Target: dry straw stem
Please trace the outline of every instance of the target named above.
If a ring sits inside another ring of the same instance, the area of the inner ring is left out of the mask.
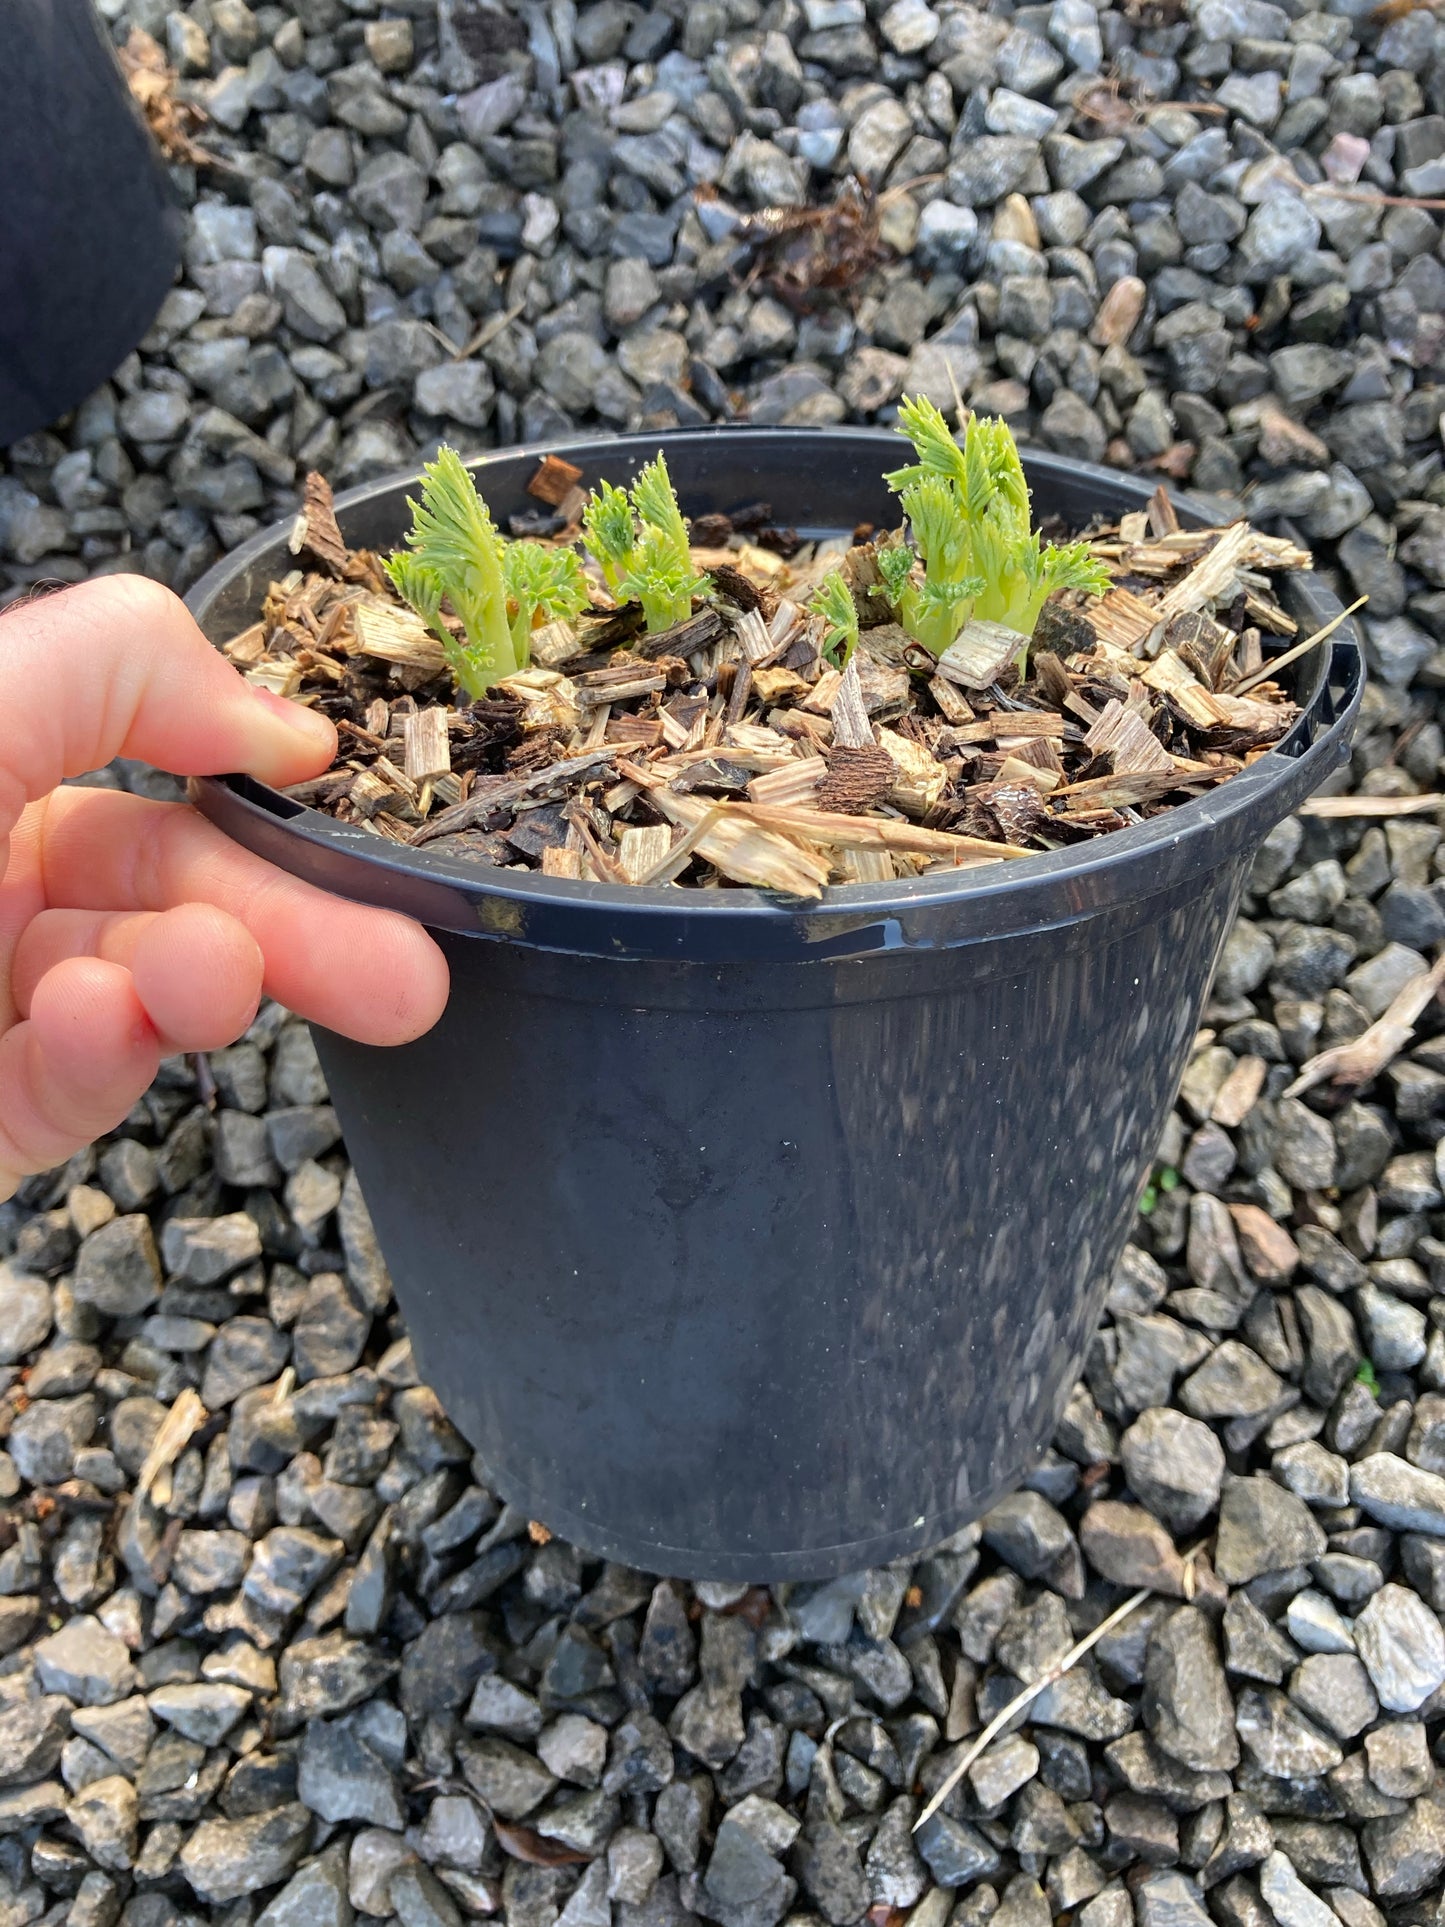
[[[1329,1079],[1340,1086],[1361,1086],[1377,1077],[1408,1043],[1417,1019],[1445,980],[1445,951],[1431,968],[1413,977],[1400,991],[1385,1013],[1358,1038],[1327,1050],[1308,1060],[1284,1096],[1295,1096]]]
[[[764,827],[845,849],[884,849],[965,862],[1020,858],[1033,854],[1022,846],[928,829],[918,825],[892,819],[868,818],[811,809],[753,804],[731,804],[729,813],[748,818]]]
[[[1445,793],[1431,793],[1425,795],[1398,797],[1376,796],[1326,796],[1307,799],[1299,808],[1298,814],[1327,818],[1378,817],[1398,817],[1428,814],[1445,804]]]
[[[987,1723],[928,1802],[912,1828],[915,1833],[935,1814],[972,1765],[1015,1716],[1064,1675],[1114,1628],[1156,1594],[1155,1589],[1146,1587],[1138,1591],[1107,1615],[1103,1621],[1076,1644],[1038,1680],[1027,1687]],[[1192,1596],[1193,1562],[1208,1542],[1202,1540],[1183,1554],[1186,1596]]]
[[[1281,669],[1291,664],[1326,640],[1351,616],[1364,606],[1369,598],[1363,595],[1348,607],[1343,609],[1328,623],[1312,635],[1266,663],[1260,669],[1237,684],[1231,692],[1234,696],[1241,696],[1263,682],[1275,679]]]
[[[196,1391],[189,1387],[181,1392],[160,1425],[136,1481],[136,1495],[140,1499],[156,1484],[156,1503],[164,1506],[170,1499],[170,1480],[165,1476],[163,1491],[159,1483],[180,1455],[196,1431],[205,1424],[209,1415]]]

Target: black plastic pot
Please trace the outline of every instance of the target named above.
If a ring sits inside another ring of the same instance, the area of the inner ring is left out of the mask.
[[[1213,963],[1259,841],[1344,758],[1362,680],[1358,648],[1345,632],[1301,668],[1302,719],[1287,741],[1215,793],[1095,844],[998,868],[830,891],[819,906],[794,907],[746,890],[707,893],[570,883],[405,853],[238,778],[199,785],[200,807],[240,842],[329,890],[410,911],[437,930],[454,972],[449,1009],[431,1036],[389,1053],[318,1033],[319,1050],[424,1373],[506,1497],[584,1546],[654,1571],[748,1580],[821,1576],[877,1563],[941,1540],[1018,1482],[1047,1444],[1082,1360],[1191,1043]],[[897,438],[878,431],[729,430],[661,436],[684,508],[694,514],[767,498],[780,517],[814,534],[886,519]],[[193,591],[192,608],[218,641],[248,625],[267,581],[291,565],[282,528],[239,549]],[[1075,522],[1142,503],[1149,484],[1045,455],[1028,456],[1037,509]],[[343,529],[367,546],[394,543],[405,523],[404,482],[359,489],[337,503]],[[563,446],[592,480],[628,480],[658,436]],[[502,515],[522,508],[537,450],[485,459],[480,486]],[[1334,606],[1306,581],[1306,622]]]
[[[182,222],[158,154],[133,103],[90,0],[4,0],[0,8],[0,71],[5,91],[0,120],[0,446],[56,419],[98,387],[146,332],[172,281],[181,250]]]

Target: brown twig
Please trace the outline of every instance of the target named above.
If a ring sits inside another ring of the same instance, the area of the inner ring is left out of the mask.
[[[1374,1079],[1391,1063],[1409,1040],[1415,1023],[1445,978],[1445,952],[1428,971],[1418,973],[1403,987],[1385,1013],[1358,1038],[1326,1050],[1309,1059],[1284,1095],[1293,1097],[1329,1079],[1338,1086],[1360,1087]]]
[[[1303,186],[1304,193],[1326,194],[1332,198],[1371,205],[1413,208],[1436,211],[1445,210],[1445,198],[1388,195],[1363,189],[1331,186],[1327,183],[1310,183]]]
[[[1230,693],[1235,696],[1242,696],[1262,682],[1274,680],[1280,670],[1291,664],[1329,638],[1348,618],[1365,605],[1369,596],[1361,596],[1350,606],[1341,610],[1332,620],[1306,639],[1296,644],[1282,654],[1269,660],[1257,671],[1241,680]]]
[[[1107,1615],[1103,1621],[1076,1644],[1038,1680],[1027,1687],[995,1715],[971,1744],[926,1805],[912,1829],[916,1833],[939,1809],[970,1767],[1019,1711],[1028,1706],[1050,1686],[1058,1681],[1110,1631],[1156,1594],[1156,1589],[1145,1586]],[[1187,1576],[1191,1573],[1193,1561],[1205,1547],[1207,1541],[1201,1541],[1182,1555]]]

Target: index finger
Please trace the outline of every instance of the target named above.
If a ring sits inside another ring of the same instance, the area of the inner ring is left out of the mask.
[[[359,1041],[377,1044],[406,1043],[432,1026],[445,1006],[448,984],[447,962],[422,926],[394,913],[353,904],[289,876],[233,843],[189,806],[159,803],[118,792],[67,787],[47,799],[40,823],[38,861],[47,908],[155,912],[194,902],[208,903],[230,914],[248,929],[264,954],[266,993],[299,1014]]]
[[[249,685],[205,638],[180,599],[144,577],[115,574],[34,602],[13,605],[0,615],[0,838],[8,832],[26,805],[45,795],[64,779],[95,769],[124,754],[183,775],[244,771],[283,785],[323,769],[335,754],[335,730],[323,716]]]

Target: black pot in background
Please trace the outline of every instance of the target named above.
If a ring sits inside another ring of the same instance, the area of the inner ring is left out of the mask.
[[[580,1544],[652,1571],[746,1580],[814,1577],[875,1564],[943,1539],[1019,1481],[1047,1444],[1084,1355],[1195,1031],[1214,960],[1260,840],[1344,758],[1362,680],[1358,647],[1348,638],[1304,660],[1298,690],[1306,712],[1286,743],[1215,792],[1134,829],[1029,862],[830,891],[819,906],[783,904],[762,894],[569,883],[400,850],[239,778],[200,784],[199,806],[239,841],[324,888],[411,911],[437,930],[454,974],[449,1010],[431,1036],[389,1053],[318,1033],[318,1047],[424,1374],[477,1448],[499,1492]],[[897,437],[875,430],[730,430],[582,442],[557,448],[595,480],[626,481],[662,441],[686,512],[770,501],[778,518],[816,535],[886,521]],[[280,527],[237,550],[192,591],[192,609],[217,641],[250,624],[267,582],[293,565]],[[1084,521],[1144,503],[1150,484],[1046,455],[1025,454],[1037,514]],[[357,489],[336,505],[351,541],[384,548],[401,537],[407,482]],[[486,457],[478,480],[499,516],[520,510],[540,452]],[[1305,579],[1301,619],[1316,624],[1336,605]]]
[[[171,284],[180,253],[182,223],[161,160],[134,105],[90,0],[4,0],[0,7],[0,75],[5,97],[0,114],[0,446],[55,420],[86,397],[110,374],[145,333]]]

